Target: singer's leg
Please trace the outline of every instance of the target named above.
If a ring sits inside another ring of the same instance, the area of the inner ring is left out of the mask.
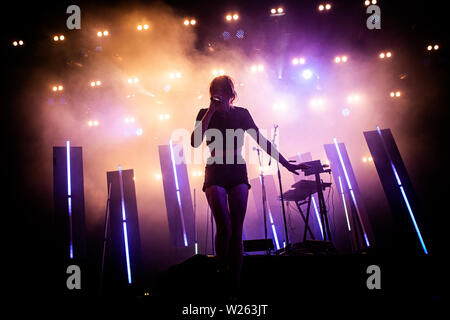
[[[228,193],[228,198],[230,211],[231,227],[230,256],[230,274],[232,282],[231,284],[236,290],[240,285],[240,279],[243,260],[243,246],[242,239],[243,225],[247,206],[248,194],[248,188],[247,184],[240,184],[230,189]]]
[[[207,199],[216,223],[216,227],[215,246],[218,263],[220,268],[225,268],[228,264],[229,246],[231,235],[231,226],[230,217],[227,200],[227,193],[225,188],[216,185],[208,186],[205,191]]]

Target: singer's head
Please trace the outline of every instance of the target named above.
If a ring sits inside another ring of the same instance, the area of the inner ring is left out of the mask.
[[[224,76],[219,76],[213,79],[210,84],[210,97],[217,96],[222,99],[222,102],[233,108],[232,102],[233,103],[237,97],[236,90],[235,92],[233,80],[228,75],[222,75]]]

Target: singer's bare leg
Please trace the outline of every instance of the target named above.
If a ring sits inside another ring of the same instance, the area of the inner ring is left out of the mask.
[[[208,202],[213,214],[216,224],[215,246],[218,263],[220,268],[225,269],[228,265],[229,247],[231,236],[231,223],[227,200],[227,192],[225,188],[215,185],[207,187],[205,191]]]
[[[231,237],[229,249],[230,259],[229,257],[230,265],[231,284],[234,290],[240,288],[240,279],[243,260],[243,246],[242,239],[243,225],[247,206],[248,196],[248,186],[245,184],[239,184],[228,191],[228,200],[230,212],[231,226]]]

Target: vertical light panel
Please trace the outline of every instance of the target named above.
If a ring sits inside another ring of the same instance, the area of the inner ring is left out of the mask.
[[[324,238],[324,234],[322,225],[318,209],[317,208],[317,207],[314,196],[312,194],[311,197],[313,205],[316,215],[317,220],[319,225],[322,237],[323,240]]]
[[[349,221],[348,213],[346,204],[344,192],[342,184],[342,181],[340,176],[338,176],[340,188],[343,202],[346,218],[347,222],[348,230],[351,231],[351,229]]]
[[[358,205],[351,185],[343,159],[339,148],[338,143],[336,138],[333,138],[334,142],[339,158],[341,165],[343,169],[344,173],[347,183],[348,189],[349,189],[352,201],[356,209],[359,219],[363,233],[364,238],[367,246],[369,247],[370,245],[365,229],[364,225],[362,221]]]
[[[122,220],[124,242],[126,257],[127,273],[128,279],[128,283],[130,284],[132,283],[131,270],[130,263],[129,248],[128,244],[127,223],[125,207],[124,200],[123,186],[122,171],[120,164],[119,167],[120,186],[121,198]]]
[[[273,219],[269,204],[268,206],[267,204],[268,214],[269,212],[269,218],[273,235],[276,245],[278,251],[280,248],[280,247],[277,234],[275,225]],[[262,179],[260,175],[259,178],[261,184],[262,186]]]
[[[415,219],[411,206],[410,206],[408,198],[405,192],[401,181],[394,164],[385,144],[384,140],[382,136],[381,130],[379,126],[376,126],[379,135],[386,153],[389,159],[391,167],[396,178],[398,186],[400,190],[412,221],[417,235],[421,244],[422,247],[425,254],[428,254],[428,252],[420,231]]]
[[[179,209],[180,214],[180,218],[182,226],[184,244],[186,248],[188,245],[187,237],[186,233],[184,217],[183,210],[181,202],[181,195],[179,187],[178,180],[177,172],[175,162],[173,149],[172,140],[169,141],[172,164],[174,175],[175,183],[177,198]]]
[[[71,195],[72,197],[71,184],[71,168],[70,155],[71,157],[70,148],[70,141],[66,141],[67,173],[67,198],[68,204],[69,226],[69,232],[70,236],[69,253],[70,259],[73,259],[73,233],[72,214],[72,200]]]

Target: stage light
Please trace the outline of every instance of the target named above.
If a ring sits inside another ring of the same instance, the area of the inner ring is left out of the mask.
[[[368,158],[369,163],[370,162],[374,161],[373,160],[373,159],[370,155]]]
[[[335,57],[335,63],[340,63],[341,62],[341,58],[339,57]]]
[[[149,29],[149,25],[148,24],[144,24],[144,26],[143,26],[145,30],[148,30]]]
[[[142,25],[138,25],[137,28],[138,31],[141,31],[143,29]]]
[[[394,91],[393,93],[392,91],[390,94],[391,97],[394,97],[395,95]]]
[[[58,86],[58,91],[62,91],[63,90],[63,86],[61,85]]]
[[[325,5],[320,4],[322,5],[319,5],[318,9],[319,11],[323,11],[325,7],[323,6]]]
[[[58,88],[57,86],[53,86],[52,90],[55,92],[59,89]]]
[[[190,22],[188,21],[190,20],[186,19],[184,21],[184,25],[187,26],[188,26]]]
[[[347,56],[342,56],[341,60],[342,58],[342,62],[345,62],[343,63],[347,62],[348,59]]]
[[[389,58],[393,55],[392,54],[391,52],[387,52],[386,55],[387,58]]]
[[[331,8],[331,4],[326,4],[325,7],[326,10],[330,10]]]
[[[54,36],[53,39],[55,41],[59,41],[59,37],[58,36]]]
[[[302,76],[305,79],[310,79],[312,77],[313,73],[310,69],[305,69],[304,71],[303,69]]]
[[[431,51],[433,47],[430,45],[428,45],[427,48],[428,51]]]
[[[142,128],[138,128],[137,130],[136,128],[136,135],[138,136],[142,136],[143,132],[143,129]]]
[[[396,97],[400,97],[401,96],[401,92],[399,91],[398,90],[395,94]]]
[[[350,112],[350,109],[346,108],[345,107],[342,111],[342,115],[345,117],[349,116]]]
[[[13,46],[17,46],[18,44],[17,40],[16,42],[15,40],[13,43]]]
[[[103,35],[106,36],[110,35],[109,34],[109,33],[106,29],[104,32],[103,30]]]
[[[90,83],[91,87],[95,87],[96,83],[93,81]]]
[[[19,40],[19,44],[21,47],[24,43],[22,40]]]
[[[97,86],[100,86],[101,85],[101,81],[97,80],[96,83]]]
[[[181,78],[181,73],[180,72],[176,72],[175,76],[177,77],[175,78]]]
[[[234,20],[238,20],[239,19],[239,15],[238,14],[234,14],[233,17]]]
[[[133,83],[138,83],[139,81],[139,80],[136,76],[133,80]]]
[[[227,15],[226,18],[227,21],[231,21],[232,20],[232,16],[231,15]]]
[[[370,5],[370,1],[368,0],[367,0],[364,2],[365,6],[369,6]]]
[[[61,41],[65,40],[65,39],[64,35],[60,35],[60,39]]]
[[[382,59],[386,58],[385,57],[385,53],[380,53],[379,57]]]
[[[98,31],[97,34],[98,37],[102,37],[103,35],[104,34],[100,31]]]
[[[372,0],[372,4],[374,5],[378,2],[376,0]]]
[[[242,39],[244,38],[244,34],[245,34],[244,30],[240,29],[236,32],[236,36],[238,39]]]
[[[365,164],[368,160],[367,157],[363,157],[362,160]]]
[[[93,121],[88,121],[88,126],[91,127],[93,126]]]
[[[214,69],[212,72],[214,76],[223,75],[224,75],[224,70],[222,69],[216,70],[218,69]]]
[[[280,14],[284,12],[284,9],[280,7],[280,8],[277,9],[277,12]]]
[[[427,249],[418,226],[415,219],[414,214],[410,205],[409,202],[408,198],[403,187],[403,185],[400,178],[398,174],[395,166],[388,151],[387,152],[387,147],[383,138],[381,130],[379,126],[377,124],[376,128],[383,144],[384,149],[389,158],[391,166],[392,169],[394,174],[397,181],[398,186],[402,194],[403,198],[408,210],[415,229],[420,242],[424,252],[427,256],[428,252]]]
[[[434,45],[433,49],[434,47],[434,50],[438,50],[439,48],[439,46],[438,45]]]
[[[271,14],[274,14],[278,11],[274,8],[271,9]]]
[[[191,19],[190,22],[191,25],[195,25],[196,24],[196,20],[195,19]]]

